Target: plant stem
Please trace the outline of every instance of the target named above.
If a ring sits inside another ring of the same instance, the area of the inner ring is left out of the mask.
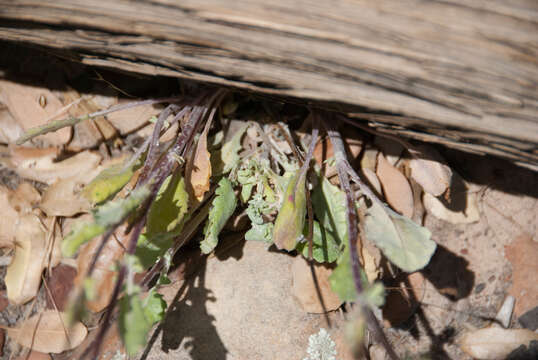
[[[360,297],[363,291],[360,270],[360,264],[357,250],[358,226],[357,213],[354,194],[351,190],[349,175],[349,170],[352,169],[348,162],[345,151],[345,147],[341,136],[332,123],[324,122],[326,128],[331,142],[333,146],[334,156],[340,183],[341,186],[346,195],[346,211],[348,230],[350,257],[354,284],[357,291],[359,305],[364,315],[368,327],[378,341],[383,345],[389,356],[393,360],[399,360],[398,356],[387,339],[372,310],[365,304],[361,302]]]

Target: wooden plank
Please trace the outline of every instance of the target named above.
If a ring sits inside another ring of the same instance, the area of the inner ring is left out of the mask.
[[[426,137],[441,143],[458,143],[470,148],[532,163],[538,163],[538,6],[535,0],[447,1],[391,0],[381,1],[317,0],[249,0],[155,0],[151,1],[103,0],[0,0],[0,39],[30,43],[72,51],[83,63],[151,74],[167,75],[225,85],[269,95],[287,97],[324,105],[350,113],[373,111],[390,113],[397,116],[378,116],[376,121],[403,127],[407,136]]]

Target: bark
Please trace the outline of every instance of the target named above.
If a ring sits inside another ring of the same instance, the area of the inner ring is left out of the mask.
[[[165,75],[219,84],[342,111],[357,119],[369,120],[386,131],[473,151],[493,154],[538,165],[538,3],[534,0],[447,0],[443,1],[389,0],[384,1],[314,0],[240,0],[234,1],[212,0],[112,0],[0,0],[0,39],[61,49],[83,63],[149,74]]]

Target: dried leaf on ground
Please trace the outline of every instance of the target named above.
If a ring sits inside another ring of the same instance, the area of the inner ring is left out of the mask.
[[[0,106],[0,143],[4,143],[9,144],[14,143],[18,138],[24,134],[24,130],[20,124],[16,121],[7,109]]]
[[[382,151],[386,159],[390,165],[395,166],[396,162],[400,159],[405,148],[400,143],[388,138],[381,136],[376,136],[375,141],[375,146]]]
[[[371,188],[377,192],[377,194],[382,194],[382,187],[380,182],[376,174],[373,170],[366,168],[362,168],[361,170],[368,183],[371,187]]]
[[[512,266],[512,285],[508,292],[516,298],[516,302],[514,312],[516,316],[520,316],[536,307],[538,303],[538,281],[536,281],[536,275],[538,272],[538,263],[537,259],[538,253],[538,242],[533,240],[528,234],[522,234],[514,239],[510,244],[505,246],[505,256],[510,262]]]
[[[205,126],[198,140],[196,148],[194,149],[194,153],[188,161],[185,171],[186,184],[188,185],[189,193],[193,195],[193,200],[197,203],[202,201],[206,192],[210,189],[210,180],[212,173],[212,168],[210,160],[211,156],[207,148],[207,136],[211,122],[212,121],[208,121]]]
[[[387,201],[394,210],[407,217],[411,218],[413,214],[414,205],[412,189],[408,181],[404,175],[386,160],[382,153],[379,153],[376,173],[382,186],[385,197]]]
[[[234,212],[237,204],[237,200],[231,184],[230,180],[224,177],[220,180],[217,188],[215,192],[215,197],[212,204],[206,224],[204,228],[204,238],[200,244],[200,248],[204,254],[210,253],[216,246],[218,242],[218,235],[228,220]]]
[[[58,353],[75,348],[84,340],[87,335],[87,329],[82,323],[77,322],[69,326],[66,314],[50,310],[47,310],[36,314],[24,321],[16,328],[7,328],[7,332],[11,339],[23,346],[38,351],[45,353]]]
[[[422,268],[428,264],[436,248],[436,243],[431,240],[431,234],[429,230],[416,224],[408,218],[400,215],[388,208],[384,208],[374,201],[368,209],[363,199],[359,203],[360,208],[366,211],[365,221],[364,225],[367,239],[375,244],[391,262],[403,270],[409,272],[413,272]]]
[[[469,332],[463,335],[460,341],[460,347],[469,355],[477,359],[484,360],[505,359],[512,352],[522,346],[528,347],[532,341],[538,341],[538,333],[525,329],[505,329],[497,327],[491,327]]]
[[[157,116],[161,110],[153,105],[144,105],[113,112],[107,115],[108,121],[119,131],[121,135],[127,135],[143,128],[145,129],[140,134],[140,136],[147,136],[151,135],[152,129],[146,129],[150,123],[149,121],[153,116]]]
[[[10,161],[18,175],[24,178],[39,181],[50,185],[59,179],[67,178],[83,174],[87,174],[96,168],[101,160],[101,156],[96,153],[88,151],[81,152],[73,156],[59,162],[55,162],[56,154],[57,149],[49,149],[45,151],[37,149],[25,149],[18,147],[12,149],[12,155]]]
[[[60,179],[47,188],[43,195],[43,198],[40,207],[48,216],[63,216],[70,217],[83,212],[88,212],[91,206],[90,202],[85,197],[81,196],[81,190],[84,185],[84,181],[78,176],[65,179]]]
[[[309,313],[323,313],[323,308],[321,305],[309,265],[307,261],[299,255],[294,260],[292,264],[291,270],[293,277],[292,293],[300,304],[303,310]],[[337,309],[343,303],[332,290],[329,281],[329,277],[333,270],[319,264],[315,264],[314,268],[322,299],[327,311],[332,311]]]
[[[123,257],[129,236],[124,234],[125,229],[125,225],[118,228],[113,235],[104,246],[101,254],[97,260],[92,276],[93,289],[97,296],[93,299],[87,300],[86,305],[90,311],[99,312],[109,305],[110,299],[114,288],[117,271],[114,270],[117,262]],[[92,240],[81,248],[77,261],[77,276],[74,283],[78,286],[82,286],[91,262],[102,239],[100,236]]]
[[[30,351],[30,353],[29,354],[20,356],[13,359],[11,360],[52,360],[50,354],[45,353],[37,351]]]
[[[14,257],[6,272],[5,281],[8,297],[11,303],[16,304],[22,304],[32,299],[37,294],[41,281],[41,275],[43,270],[46,266],[47,244],[46,234],[42,226],[40,219],[34,214],[28,214],[21,217],[18,224],[16,234],[16,248]]]
[[[62,109],[63,105],[57,97],[49,90],[45,88],[26,85],[5,80],[0,80],[0,99],[8,108],[11,114],[23,128],[25,130],[44,125],[50,118],[58,113]],[[66,144],[71,139],[71,128],[67,127],[57,131],[35,138],[48,145],[59,146]],[[44,104],[40,104],[40,99],[45,99]]]
[[[2,216],[0,216],[0,248],[5,247],[14,247],[14,243],[17,226],[16,226],[19,216],[19,214],[11,204],[9,200],[11,190],[3,186],[0,186],[0,206],[2,210]]]
[[[445,206],[441,200],[428,193],[424,193],[423,198],[423,203],[426,210],[437,218],[453,224],[462,224],[473,223],[479,221],[480,217],[477,201],[477,194],[469,192],[466,195],[466,208],[462,211],[452,211]]]
[[[417,146],[413,149],[409,149],[409,152],[414,155],[414,158],[410,160],[409,164],[411,171],[411,176],[424,190],[426,192],[434,196],[438,196],[444,193],[451,183],[452,173],[451,169],[447,166],[445,161],[435,149],[425,146]]]
[[[68,150],[73,151],[81,151],[81,150],[95,147],[104,140],[110,140],[116,136],[117,132],[113,125],[104,116],[93,119],[89,121],[84,121],[80,122],[73,127],[73,136],[68,145]],[[83,96],[73,89],[69,89],[62,92],[62,100],[65,106],[72,104],[76,104],[69,108],[68,112],[71,117],[76,118],[92,113],[113,105],[117,101],[109,102],[104,107],[95,103],[93,96]],[[99,97],[103,99],[104,95]]]

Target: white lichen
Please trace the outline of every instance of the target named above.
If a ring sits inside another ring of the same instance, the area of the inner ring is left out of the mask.
[[[336,345],[332,339],[331,339],[330,335],[324,328],[320,328],[320,331],[316,334],[312,334],[309,338],[309,343],[307,351],[308,355],[309,356],[302,360],[336,360],[335,356],[337,355],[336,348],[335,350]]]

